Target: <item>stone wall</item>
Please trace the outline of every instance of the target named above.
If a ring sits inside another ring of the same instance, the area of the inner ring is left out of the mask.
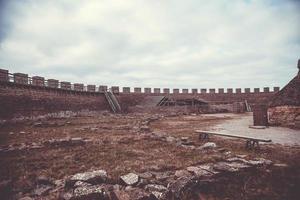
[[[33,116],[44,115],[49,113],[53,113],[63,111],[79,111],[86,110],[95,111],[110,110],[109,106],[104,96],[104,94],[100,93],[97,94],[62,90],[53,89],[53,88],[40,87],[13,85],[6,85],[0,84],[0,119],[9,119],[27,116]]]
[[[77,83],[73,84],[70,82],[53,79],[45,79],[44,77],[36,76],[31,77],[26,74],[20,73],[16,73],[12,74],[7,70],[0,69],[0,101],[2,109],[0,111],[0,119],[15,117],[19,115],[34,115],[67,110],[76,111],[84,109],[93,110],[110,110],[103,93],[108,90],[108,86],[102,85],[98,86],[94,85],[85,85],[81,83]],[[145,97],[150,96],[171,96],[174,98],[194,98],[201,99],[212,104],[231,104],[237,102],[245,102],[245,100],[250,104],[268,102],[273,95],[279,91],[279,87],[275,87],[271,91],[267,86],[261,91],[258,87],[253,90],[249,88],[242,89],[240,88],[234,89],[230,88],[226,89],[222,88],[215,89],[213,88],[207,89],[203,88],[183,89],[157,88],[141,88],[137,87],[132,89],[129,87],[122,87],[122,92],[119,86],[112,86],[110,90],[115,93],[120,102],[123,111],[127,111],[129,107],[139,106],[143,105]]]
[[[268,109],[269,117],[269,123],[270,125],[279,126],[283,126],[293,128],[300,129],[300,106],[276,106],[278,107],[273,107]]]

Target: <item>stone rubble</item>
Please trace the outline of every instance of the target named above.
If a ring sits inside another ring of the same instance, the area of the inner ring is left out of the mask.
[[[206,149],[204,150],[209,149],[213,149],[217,147],[218,146],[214,143],[212,142],[208,142],[203,145],[198,148],[201,149]]]
[[[192,191],[203,184],[208,184],[213,182],[227,173],[236,173],[243,170],[270,166],[272,162],[268,160],[261,158],[250,160],[235,156],[222,161],[214,163],[207,163],[188,167],[185,169],[180,169],[172,171],[149,171],[142,173],[130,173],[120,176],[121,185],[110,180],[106,171],[100,169],[100,170],[89,171],[75,174],[65,179],[65,181],[61,180],[53,181],[44,176],[37,177],[36,182],[36,186],[32,192],[32,197],[39,197],[44,196],[56,190],[60,190],[60,199],[71,200],[92,200],[96,199],[113,200],[156,200],[181,199],[181,195]]]
[[[89,142],[94,142],[90,140],[78,137],[74,138],[68,138],[56,139],[52,139],[42,142],[33,142],[29,144],[22,143],[18,144],[8,145],[9,146],[0,147],[0,153],[3,152],[21,151],[24,150],[30,150],[43,148],[44,146],[59,147],[69,146],[84,145]]]
[[[129,173],[129,174],[124,175],[120,177],[121,181],[126,185],[132,186],[137,184],[139,180],[139,176],[138,175],[133,173]]]
[[[66,185],[68,187],[72,187],[76,184],[75,183],[79,181],[82,182],[93,184],[97,184],[104,183],[108,178],[107,172],[103,170],[98,170],[94,171],[90,171],[82,173],[78,173],[72,176],[68,179],[67,178]],[[79,184],[78,182],[77,186]]]

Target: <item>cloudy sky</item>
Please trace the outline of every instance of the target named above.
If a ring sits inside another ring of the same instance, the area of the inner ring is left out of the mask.
[[[0,68],[5,68],[12,72],[27,72],[30,76],[39,75],[49,78],[56,78],[63,81],[80,82],[87,84],[100,84],[125,86],[185,88],[194,88],[245,87],[284,86],[297,72],[297,61],[300,57],[300,2],[295,0],[162,0],[91,0],[87,1],[67,0],[0,0]]]

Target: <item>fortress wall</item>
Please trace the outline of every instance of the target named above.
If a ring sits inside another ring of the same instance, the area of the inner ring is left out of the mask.
[[[104,92],[108,90],[108,86],[102,85],[98,86],[92,85],[85,85],[81,83],[77,83],[73,84],[69,82],[52,79],[48,79],[38,76],[29,77],[27,74],[19,73],[10,74],[8,70],[0,69],[0,119],[14,117],[18,115],[37,115],[51,112],[66,111],[66,110],[77,111],[84,109],[95,110],[109,110],[109,106],[105,99]],[[239,102],[247,100],[249,104],[267,102],[271,96],[279,90],[279,87],[274,87],[272,91],[268,87],[264,87],[261,91],[258,87],[253,90],[246,88],[243,90],[240,88],[235,89],[231,88],[226,89],[222,88],[215,89],[213,88],[174,89],[166,88],[138,88],[122,87],[122,92],[119,86],[112,86],[111,89],[116,95],[125,111],[127,107],[138,105],[142,106],[146,96],[171,96],[175,98],[198,98],[216,104]]]
[[[105,98],[103,93],[97,93],[99,94],[84,92],[80,92],[63,90],[53,89],[53,88],[26,86],[10,84],[0,84],[0,119],[10,119],[18,117],[29,116],[35,116],[44,115],[50,113],[54,113],[62,111],[73,111],[75,112],[84,110],[97,111],[106,110],[110,110],[109,106]]]

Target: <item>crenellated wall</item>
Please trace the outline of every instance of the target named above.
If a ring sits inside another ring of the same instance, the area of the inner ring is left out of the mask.
[[[109,107],[105,99],[104,92],[108,90],[108,86],[102,85],[98,86],[94,85],[85,85],[82,83],[73,83],[66,81],[60,81],[56,79],[46,79],[40,76],[29,77],[28,74],[20,73],[11,74],[8,70],[0,69],[0,101],[1,107],[0,114],[0,118],[5,118],[14,116],[18,114],[28,115],[34,113],[41,113],[54,112],[64,110],[79,110],[83,109],[96,110],[109,110]],[[272,95],[279,91],[279,87],[274,87],[271,91],[269,87],[264,87],[262,91],[258,88],[251,89],[247,88],[243,89],[239,88],[219,88],[217,89],[213,88],[205,89],[207,88],[180,89],[176,88],[172,89],[168,88],[143,88],[137,87],[133,88],[127,87],[123,87],[121,91],[119,86],[111,86],[110,90],[115,93],[121,104],[125,107],[128,105],[132,106],[137,105],[147,96],[169,96],[181,98],[199,98],[215,104],[222,103],[228,103],[239,102],[247,100],[249,104],[261,102],[267,102]]]

